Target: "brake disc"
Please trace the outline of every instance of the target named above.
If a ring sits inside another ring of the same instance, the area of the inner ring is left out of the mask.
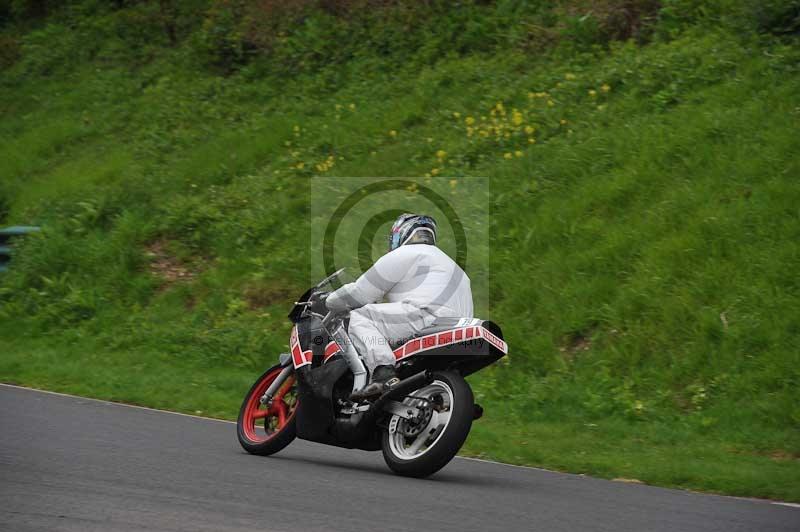
[[[433,408],[428,405],[422,407],[418,407],[420,414],[419,416],[411,420],[404,420],[398,427],[399,432],[408,437],[413,437],[418,435],[427,427],[431,420],[433,413]]]

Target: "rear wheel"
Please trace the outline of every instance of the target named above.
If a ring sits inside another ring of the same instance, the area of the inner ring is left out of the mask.
[[[276,365],[265,372],[253,385],[247,394],[241,407],[237,422],[237,433],[240,444],[248,453],[260,455],[268,455],[273,454],[281,450],[296,438],[295,415],[298,404],[295,380],[295,376],[291,374],[277,391],[268,406],[262,405],[259,400],[283,369],[280,365]]]
[[[396,415],[390,417],[389,428],[382,433],[382,449],[384,458],[388,466],[399,475],[414,477],[425,477],[434,473],[446,465],[458,452],[469,434],[474,414],[474,403],[472,391],[462,376],[456,372],[436,372],[432,382],[410,394],[403,400],[404,404],[416,408],[420,414],[413,420],[408,420]]]

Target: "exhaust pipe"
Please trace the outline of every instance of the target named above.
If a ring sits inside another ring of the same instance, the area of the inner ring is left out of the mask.
[[[376,400],[373,407],[382,405],[387,401],[401,398],[433,381],[433,377],[428,370],[424,370],[399,382],[390,388],[389,390]]]
[[[382,411],[384,405],[389,401],[400,399],[412,392],[428,384],[433,381],[433,376],[429,371],[425,370],[400,381],[377,399],[366,413],[365,417],[365,421],[370,422]]]

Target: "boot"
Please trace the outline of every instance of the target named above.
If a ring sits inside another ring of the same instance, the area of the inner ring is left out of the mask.
[[[399,382],[393,365],[382,365],[375,368],[372,375],[372,382],[360,390],[353,392],[350,396],[351,400],[359,402],[368,399],[378,397],[387,391],[393,386]]]

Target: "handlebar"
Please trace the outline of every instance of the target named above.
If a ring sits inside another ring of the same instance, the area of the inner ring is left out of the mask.
[[[338,312],[329,310],[325,315],[311,310],[310,307],[319,301],[323,297],[327,296],[327,292],[318,291],[312,294],[308,301],[302,302],[298,302],[295,304],[304,307],[303,314],[307,316],[315,317],[321,320],[323,327],[327,328],[336,318],[339,314]],[[342,271],[341,269],[337,274]]]

